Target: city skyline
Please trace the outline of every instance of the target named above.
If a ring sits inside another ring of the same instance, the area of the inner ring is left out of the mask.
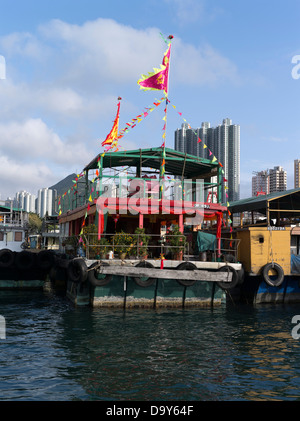
[[[193,155],[196,150],[197,156],[205,158],[209,157],[209,152],[212,147],[214,129],[220,129],[221,124],[216,128],[210,127],[210,122],[202,122],[201,128],[193,129],[186,123],[182,123],[182,128],[175,131],[175,135],[174,144],[176,141],[176,134],[180,133],[183,129],[188,131],[187,140],[184,147],[182,142],[182,151],[183,151]],[[287,171],[281,166],[276,166],[272,169],[267,169],[253,172],[251,184],[252,188],[252,193],[249,197],[258,195],[259,194],[268,194],[277,191],[284,191],[288,189],[287,184]],[[49,189],[48,187],[39,189],[36,195],[24,190],[15,193],[14,198],[9,197],[2,199],[0,191],[0,202],[4,203],[10,201],[14,202],[14,207],[20,208],[23,206],[24,211],[28,211],[28,206],[32,206],[30,212],[34,212],[39,213],[37,204],[39,193],[46,190],[50,190],[54,192],[52,206],[52,215],[57,214],[56,203],[58,197],[55,189]],[[294,184],[294,188],[300,188],[300,159],[294,159],[294,171],[293,176]],[[198,140],[200,138],[207,146],[207,148],[200,147]],[[276,183],[280,185],[280,189],[272,187],[272,180],[273,178],[273,184]],[[282,174],[280,179],[275,178],[278,171]],[[225,198],[223,194],[223,202],[225,203],[229,198]],[[223,119],[223,124],[225,120],[232,122],[231,119]],[[183,141],[182,137],[180,137],[179,142]],[[33,206],[36,207],[34,211],[32,210]],[[33,201],[36,201],[35,205],[33,205]],[[236,127],[240,125],[232,125]]]
[[[15,193],[14,198],[8,197],[4,200],[0,200],[3,203],[7,206],[13,206],[13,208],[19,209],[29,213],[36,213],[42,218],[47,214],[50,216],[57,215],[57,192],[55,189],[51,189],[47,188],[40,188],[37,193],[37,195],[31,193],[24,190]]]
[[[282,166],[276,166],[272,169],[269,169],[260,171],[255,173],[255,174],[252,178],[252,196],[256,196],[270,193],[286,191],[287,189],[287,173]],[[294,178],[296,175],[294,173]]]
[[[162,96],[162,92],[142,92],[136,83],[140,77],[160,65],[166,46],[163,38],[173,35],[169,77],[169,104],[167,118],[166,146],[171,148],[175,129],[185,122],[195,128],[200,118],[216,127],[225,115],[241,126],[240,173],[241,198],[251,196],[252,172],[280,165],[287,170],[287,187],[292,189],[294,157],[299,145],[298,104],[300,43],[297,32],[300,4],[297,0],[277,1],[272,7],[257,0],[241,2],[215,0],[211,3],[207,0],[151,0],[145,3],[132,0],[129,5],[120,1],[102,3],[91,0],[71,2],[67,0],[37,3],[33,0],[16,0],[12,3],[0,1],[1,10],[0,23],[0,190],[3,198],[22,190],[37,191],[41,186],[54,185],[69,173],[80,173],[87,163],[103,150],[101,144],[110,130],[116,111],[118,97],[122,98],[120,112],[120,128]],[[160,106],[120,140],[120,147],[127,150],[147,147],[159,147],[162,142],[164,107]]]

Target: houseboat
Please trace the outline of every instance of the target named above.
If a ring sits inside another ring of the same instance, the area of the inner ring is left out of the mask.
[[[180,306],[209,306],[224,302],[230,291],[240,280],[243,265],[227,258],[237,253],[238,240],[232,240],[223,249],[226,241],[221,234],[226,218],[227,207],[216,200],[208,200],[212,197],[220,198],[223,180],[221,166],[216,162],[166,148],[155,148],[103,153],[98,155],[86,166],[74,185],[59,200],[60,213],[59,220],[63,251],[67,259],[60,259],[60,275],[54,275],[54,279],[64,276],[61,271],[63,265],[67,276],[67,295],[76,305],[139,307]],[[86,186],[85,193],[79,195],[76,187],[80,182]],[[160,171],[163,163],[165,171]]]
[[[26,225],[28,222],[28,214],[21,210],[10,207],[4,206],[0,206],[0,251],[3,249],[8,249],[16,252],[21,251],[26,238]]]
[[[243,283],[235,289],[236,297],[245,302],[262,303],[288,303],[300,301],[300,195],[300,189],[293,189],[288,191],[278,192],[266,195],[261,195],[231,203],[229,209],[232,221],[235,222],[230,235],[228,231],[223,233],[224,236],[230,236],[240,241],[238,252],[238,261],[242,263],[245,274]]]
[[[54,263],[55,255],[45,250],[29,250],[28,233],[28,213],[12,207],[0,206],[0,289],[39,289],[43,288],[48,274]]]

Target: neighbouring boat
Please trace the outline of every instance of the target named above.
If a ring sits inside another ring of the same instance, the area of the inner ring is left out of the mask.
[[[60,212],[59,221],[63,247],[66,259],[61,259],[56,269],[61,273],[53,275],[53,279],[67,277],[67,296],[75,303],[84,305],[136,307],[181,306],[208,306],[223,302],[228,292],[241,280],[242,266],[234,259],[239,241],[232,240],[225,246],[221,233],[227,208],[219,202],[208,201],[212,191],[217,191],[217,197],[221,198],[222,178],[222,167],[216,162],[182,153],[166,148],[153,148],[109,153],[97,155],[85,168],[73,187],[59,199]],[[79,182],[85,186],[84,194],[79,195],[77,188]],[[161,169],[162,159],[166,166],[162,177]]]
[[[25,241],[27,229],[26,230],[26,225],[28,222],[28,214],[22,210],[11,208],[13,207],[0,206],[0,249],[8,249],[12,251],[18,252],[23,250],[22,246]]]
[[[28,249],[28,213],[21,210],[10,207],[0,206],[0,289],[30,289],[43,288],[49,272],[51,268],[54,264],[55,256],[51,251],[43,250],[32,250]]]
[[[236,222],[231,233],[227,230],[223,235],[239,240],[238,259],[243,265],[245,273],[244,282],[235,289],[235,296],[242,301],[258,303],[283,303],[300,302],[300,189],[293,189],[287,191],[258,196],[231,203],[229,209],[232,214],[231,219]]]

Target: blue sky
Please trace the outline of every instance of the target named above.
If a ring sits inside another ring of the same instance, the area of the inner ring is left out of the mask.
[[[120,128],[163,95],[159,92],[142,92],[136,83],[142,73],[146,73],[159,66],[166,47],[159,33],[173,36],[169,84],[169,97],[176,110],[170,107],[168,113],[166,146],[174,147],[174,132],[183,122],[177,111],[196,129],[205,120],[215,127],[228,117],[241,126],[241,197],[250,197],[252,172],[280,165],[288,172],[288,188],[293,188],[293,160],[300,157],[299,145],[300,135],[299,113],[300,107],[300,79],[292,78],[293,57],[300,54],[300,35],[299,30],[300,2],[296,0],[251,0],[150,0],[146,1],[56,0],[15,0],[11,2],[0,0],[0,54],[6,61],[6,79],[0,79],[0,191],[2,200],[22,189],[35,194],[39,188],[50,186],[73,172],[79,172],[102,149],[101,142],[110,130],[116,112],[117,98],[121,96]],[[126,149],[161,146],[164,110],[161,105],[122,139],[121,145]]]

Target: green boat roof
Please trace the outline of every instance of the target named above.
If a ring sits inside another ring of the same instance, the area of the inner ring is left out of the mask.
[[[265,214],[269,202],[269,207],[274,210],[281,210],[300,211],[300,188],[296,189],[292,189],[280,192],[274,192],[267,195],[261,195],[244,199],[238,200],[240,201],[231,202],[228,208],[232,213],[238,213],[246,211],[256,211]]]
[[[218,161],[213,162],[210,160],[202,158],[192,155],[180,152],[170,148],[165,148],[165,170],[167,174],[182,176],[185,178],[191,178],[199,176],[209,176],[216,175],[219,165]],[[126,151],[108,152],[103,156],[103,168],[110,168],[123,166],[160,169],[162,158],[162,147],[157,148],[139,149]],[[98,163],[101,153],[100,153],[83,169],[86,171],[98,168]]]
[[[0,205],[0,212],[3,211],[1,212],[6,212],[11,210],[11,207],[9,206],[4,206]],[[12,211],[17,212],[17,211],[21,211],[21,209],[16,208],[12,208]]]

